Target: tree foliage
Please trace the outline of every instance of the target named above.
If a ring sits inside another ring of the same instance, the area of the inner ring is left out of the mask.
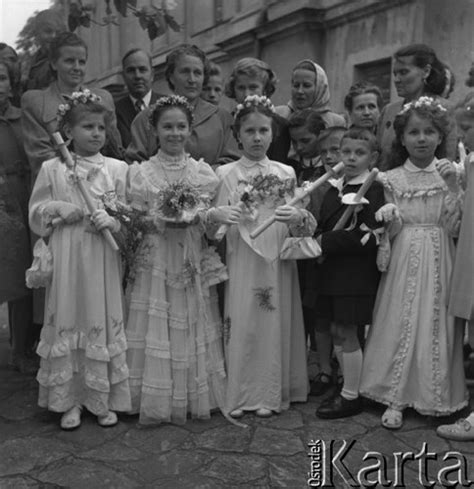
[[[169,12],[177,6],[174,0],[160,0],[159,7],[153,4],[148,6],[137,8],[137,0],[113,0],[113,6],[118,14],[125,18],[130,10],[134,16],[136,16],[141,27],[148,32],[148,37],[152,40],[166,33],[169,27],[176,32],[180,31],[180,26]],[[69,6],[68,25],[72,32],[80,26],[85,27],[90,27],[91,23],[104,26],[105,25],[113,24],[118,25],[117,15],[113,12],[110,0],[103,0],[106,4],[106,13],[101,22],[93,19],[93,6],[90,4],[84,4],[82,0],[77,0]]]

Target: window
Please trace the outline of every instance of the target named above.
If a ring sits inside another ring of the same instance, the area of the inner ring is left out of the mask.
[[[378,86],[382,92],[384,104],[390,103],[391,79],[391,73],[392,69],[391,58],[384,59],[362,64],[356,65],[354,68],[354,83],[359,82],[366,81]]]

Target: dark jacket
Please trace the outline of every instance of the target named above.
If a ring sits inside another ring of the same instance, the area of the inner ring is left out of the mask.
[[[117,122],[117,127],[120,133],[123,147],[127,148],[131,141],[131,125],[138,112],[129,95],[127,95],[121,98],[116,102],[115,107]],[[152,92],[150,101],[150,105],[156,102],[157,99],[164,95]]]
[[[20,116],[21,110],[10,105],[0,117],[0,258],[0,304],[29,294],[25,284],[25,271],[31,264],[30,241],[28,223],[29,180],[30,174],[28,162],[23,146]]]
[[[277,114],[275,114],[273,118],[273,138],[267,153],[268,159],[286,164],[287,164],[289,149],[290,151],[291,140],[287,120]]]
[[[338,189],[331,187],[325,194],[321,208],[319,225],[322,253],[325,258],[320,267],[321,293],[325,295],[348,295],[352,296],[375,295],[377,290],[380,275],[376,265],[377,249],[376,239],[372,234],[366,243],[362,244],[361,240],[366,233],[359,228],[363,222],[371,229],[381,228],[381,223],[375,222],[375,213],[384,203],[384,195],[383,186],[378,182],[373,182],[365,196],[369,203],[363,206],[361,211],[357,213],[355,227],[351,230],[332,230],[347,207],[340,200]],[[347,185],[343,188],[342,193],[356,193],[361,185]]]

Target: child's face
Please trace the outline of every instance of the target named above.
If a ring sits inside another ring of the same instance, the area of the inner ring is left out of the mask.
[[[172,107],[161,114],[157,122],[156,127],[157,136],[160,147],[164,152],[172,156],[176,156],[182,154],[184,151],[185,144],[190,135],[190,129],[188,120],[185,113],[180,108]]]
[[[236,78],[234,88],[236,100],[237,103],[243,103],[246,97],[250,95],[256,95],[260,96],[264,95],[264,85],[263,80],[257,77],[250,77],[246,75],[238,75]]]
[[[92,156],[98,153],[105,144],[106,132],[106,128],[104,114],[85,113],[75,122],[70,126],[65,126],[65,132],[67,137],[72,139],[74,144],[74,151],[81,156]]]
[[[467,152],[474,151],[474,113],[470,117],[462,114],[457,114],[456,120],[459,134],[460,138],[463,142]]]
[[[7,46],[1,50],[0,51],[0,60],[9,62],[12,65],[16,65],[18,62],[18,57],[14,51],[13,50],[13,49],[8,46]]]
[[[343,134],[342,131],[339,133],[334,133],[329,135],[319,142],[319,148],[321,159],[324,165],[327,165],[331,167],[335,166],[339,162],[341,161],[341,156],[340,147]]]
[[[4,64],[0,63],[0,105],[5,104],[11,95],[11,87],[9,75],[7,67]]]
[[[352,110],[350,114],[351,121],[354,126],[373,130],[376,126],[380,116],[380,112],[377,101],[377,96],[372,93],[365,93],[354,97],[352,106]]]
[[[297,153],[301,158],[311,158],[317,156],[319,151],[318,146],[318,136],[309,131],[308,128],[303,126],[304,127],[298,127],[290,128],[290,134],[293,146]]]
[[[223,79],[219,76],[215,75],[210,77],[207,84],[203,86],[201,97],[205,100],[215,105],[218,105],[220,101],[223,94]]]
[[[251,160],[258,161],[264,158],[272,140],[272,120],[268,116],[258,113],[252,113],[243,118],[239,132],[239,140],[243,147],[243,152],[246,157]]]
[[[45,23],[41,28],[37,34],[36,39],[40,46],[51,43],[51,42],[59,30],[61,30],[60,27],[55,25],[51,23]]]
[[[365,172],[375,163],[376,157],[376,153],[372,152],[369,145],[366,141],[347,138],[344,138],[341,143],[341,154],[344,165],[344,174],[349,179],[353,178]]]
[[[420,117],[414,112],[408,120],[401,139],[402,144],[406,149],[413,164],[420,167],[426,167],[431,163],[435,155],[436,148],[443,141],[440,133],[429,119]]]

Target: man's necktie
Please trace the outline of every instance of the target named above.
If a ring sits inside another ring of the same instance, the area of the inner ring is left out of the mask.
[[[144,101],[141,99],[137,99],[135,103],[135,106],[137,113],[142,111],[144,108]]]

